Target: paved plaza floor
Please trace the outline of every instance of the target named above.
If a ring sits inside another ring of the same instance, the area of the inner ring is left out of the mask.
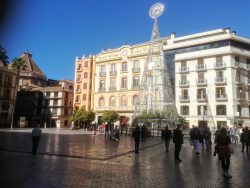
[[[119,142],[112,141],[105,139],[103,135],[86,134],[84,131],[80,132],[68,130],[43,130],[42,139],[39,146],[38,154],[34,157],[31,153],[31,138],[30,129],[24,131],[0,131],[0,187],[7,188],[37,188],[88,187],[112,187],[116,188],[129,187],[133,188],[142,187],[169,187],[180,188],[184,187],[191,188],[215,188],[219,187],[238,188],[246,188],[250,187],[250,154],[241,153],[240,145],[236,145],[234,154],[231,158],[231,162],[230,173],[234,176],[230,179],[226,179],[222,177],[222,173],[221,166],[217,158],[213,156],[212,152],[208,152],[202,147],[200,158],[196,156],[186,139],[181,152],[182,163],[176,163],[174,160],[174,150],[172,142],[169,153],[165,152],[164,146],[159,137],[148,138],[146,141],[140,144],[140,154],[134,154],[134,144],[133,139],[129,136],[122,135]]]

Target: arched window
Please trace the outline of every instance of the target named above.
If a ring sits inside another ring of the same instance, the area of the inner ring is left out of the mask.
[[[115,106],[115,97],[113,95],[110,99],[110,106]]]
[[[100,97],[102,98],[99,98],[99,106],[101,107],[105,106],[105,101],[104,97]]]
[[[127,97],[125,95],[121,97],[121,106],[127,106]]]
[[[135,105],[137,105],[139,101],[138,95],[134,95],[133,98],[132,104]]]

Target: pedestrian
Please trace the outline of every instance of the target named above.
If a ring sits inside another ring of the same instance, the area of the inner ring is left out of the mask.
[[[180,153],[183,142],[183,135],[181,130],[180,129],[180,124],[177,124],[177,128],[173,131],[173,142],[175,145],[175,160],[179,162],[183,161],[179,158],[179,153]]]
[[[167,127],[166,125],[165,130],[162,130],[162,134],[161,138],[162,142],[164,139],[165,143],[165,147],[167,153],[169,150],[169,145],[171,137],[172,139],[172,134],[170,130],[168,129],[168,125]]]
[[[135,128],[132,133],[132,134],[134,138],[135,146],[135,153],[139,153],[139,149],[140,135],[140,128],[137,124]]]
[[[204,125],[201,125],[199,129],[200,133],[200,142],[203,147],[204,143]]]
[[[37,151],[40,139],[41,139],[41,135],[42,131],[41,131],[39,123],[38,125],[37,123],[35,127],[32,131],[32,153],[33,155],[37,154]]]
[[[144,142],[145,142],[146,132],[146,128],[144,124],[142,124],[141,129],[141,141]]]
[[[231,140],[229,134],[228,136],[227,131],[225,127],[221,128],[220,132],[217,138],[217,150],[219,159],[221,162],[222,167],[223,171],[223,176],[229,178],[233,177],[228,173],[228,172],[230,165],[230,160],[231,154],[229,146],[230,143],[231,145]]]
[[[241,153],[242,151],[243,153],[246,146],[246,150],[248,154],[248,145],[247,140],[248,142],[248,128],[246,127],[242,129],[242,132],[240,136],[240,140],[242,144],[242,148]]]
[[[195,153],[197,154],[195,155],[200,155],[200,136],[201,138],[200,132],[198,127],[194,127],[192,131],[191,130],[191,135],[190,135],[192,143],[193,143]]]
[[[211,132],[210,128],[207,126],[205,126],[204,133],[204,138],[206,147],[206,151],[210,151],[211,145],[212,145],[211,138],[212,133]]]
[[[108,123],[103,123],[105,126],[105,138],[108,138],[109,134],[109,127]]]
[[[114,140],[119,141],[120,139],[118,126],[116,124],[114,132]]]

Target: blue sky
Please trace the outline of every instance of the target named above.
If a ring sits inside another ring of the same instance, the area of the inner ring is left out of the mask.
[[[0,26],[0,43],[7,51],[10,62],[14,57],[18,57],[22,52],[28,51],[33,54],[33,58],[48,78],[55,79],[74,79],[74,65],[76,56],[80,56],[99,53],[102,49],[121,47],[120,46],[126,44],[134,44],[149,41],[153,22],[148,13],[150,6],[158,2],[165,4],[166,10],[159,20],[159,24],[161,36],[167,36],[174,32],[179,36],[197,33],[215,29],[229,27],[240,35],[250,38],[250,16],[249,12],[250,0],[163,0],[159,1],[151,0],[16,0],[17,3],[12,4],[4,21]]]

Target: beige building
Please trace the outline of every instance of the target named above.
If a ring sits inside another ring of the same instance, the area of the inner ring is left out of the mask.
[[[94,110],[97,114],[96,121],[99,122],[101,117],[104,110],[114,110],[118,112],[120,116],[120,124],[124,123],[127,116],[132,122],[132,118],[135,109],[135,105],[139,99],[139,91],[145,64],[149,50],[150,44],[149,42],[130,46],[126,45],[116,49],[102,51],[102,52],[96,55],[95,62],[95,73],[94,102]],[[163,38],[162,41],[163,42],[168,38]]]
[[[0,61],[0,126],[1,128],[5,127],[11,127],[11,122],[13,111],[14,102],[15,98],[16,90],[16,72],[12,70],[8,69],[8,67],[7,66],[3,66],[3,65]]]
[[[74,82],[69,80],[60,80],[58,86],[53,86],[51,87],[49,86],[41,88],[41,91],[45,94],[47,101],[48,107],[50,110],[51,115],[50,118],[50,126],[53,127],[61,128],[66,127],[70,127],[71,125],[71,116],[73,112],[73,100]]]
[[[79,57],[76,58],[75,67],[75,81],[74,100],[74,109],[78,109],[83,108],[84,110],[88,110],[93,109],[93,89],[92,91],[94,81],[92,81],[93,77],[93,67],[94,69],[93,63],[94,57],[92,56],[88,56],[90,57],[77,58]]]

